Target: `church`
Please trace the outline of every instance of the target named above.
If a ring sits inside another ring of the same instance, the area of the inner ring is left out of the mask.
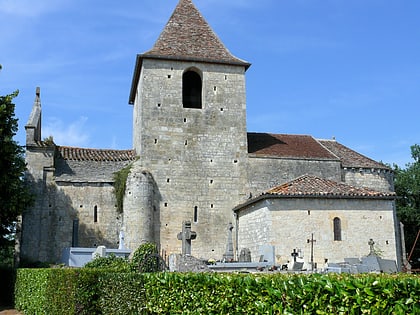
[[[133,251],[144,242],[156,242],[163,258],[181,251],[181,242],[177,237],[184,221],[190,221],[197,238],[192,241],[192,255],[199,258],[221,260],[226,250],[229,233],[233,234],[234,259],[243,248],[249,249],[253,260],[258,259],[260,246],[273,246],[279,263],[289,260],[291,251],[299,249],[303,260],[310,261],[308,239],[316,239],[313,262],[340,261],[347,257],[359,257],[368,254],[368,241],[372,238],[381,257],[394,260],[401,266],[401,249],[396,212],[392,170],[382,164],[362,155],[334,140],[317,139],[309,135],[300,135],[247,132],[245,74],[251,64],[231,54],[214,32],[191,0],[180,0],[152,49],[136,56],[128,103],[133,107],[133,147],[126,150],[97,149],[70,147],[43,139],[41,133],[41,92],[37,87],[33,108],[26,126],[26,143],[27,179],[35,196],[35,204],[23,213],[19,227],[18,247],[20,259],[26,261],[59,262],[63,248],[104,246],[117,249],[121,231],[125,236],[124,246]],[[117,193],[116,181],[123,183],[122,195]]]

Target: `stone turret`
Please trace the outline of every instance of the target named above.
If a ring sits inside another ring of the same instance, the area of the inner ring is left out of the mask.
[[[127,187],[124,202],[124,211],[123,228],[125,231],[126,246],[132,250],[134,250],[143,243],[148,242],[159,243],[158,235],[155,235],[155,227],[159,228],[155,223],[159,220],[154,218],[155,214],[154,197],[154,183],[153,178],[149,172],[136,164],[132,167],[127,180]]]
[[[31,114],[30,115],[29,119],[25,127],[26,133],[26,144],[29,145],[35,144],[37,142],[41,141],[41,108],[40,91],[40,87],[36,87],[36,94]]]

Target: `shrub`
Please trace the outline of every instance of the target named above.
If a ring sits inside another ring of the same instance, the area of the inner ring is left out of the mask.
[[[50,269],[17,269],[17,276],[15,286],[15,307],[20,310],[24,310],[25,314],[43,314],[43,311],[47,302],[47,296],[46,292],[47,288],[48,276]]]
[[[100,297],[99,302],[100,308],[103,314],[125,315],[128,314],[150,314],[146,312],[146,307],[144,283],[144,274],[136,272],[124,273],[108,273],[101,274],[99,281],[99,287]]]
[[[162,271],[162,266],[163,262],[159,256],[156,244],[152,243],[145,243],[141,245],[134,253],[132,257],[131,262],[133,270],[137,270],[140,272],[153,272]]]
[[[84,268],[99,268],[110,269],[118,271],[129,271],[130,269],[130,265],[127,259],[126,259],[122,257],[118,257],[114,254],[112,252],[109,256],[103,257],[97,257],[84,265]]]

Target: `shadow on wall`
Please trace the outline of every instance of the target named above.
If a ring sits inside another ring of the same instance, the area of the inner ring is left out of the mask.
[[[94,247],[95,244],[110,247],[118,247],[118,235],[115,235],[115,240],[111,240],[106,238],[101,230],[105,226],[100,226],[93,228],[83,223],[79,216],[79,211],[74,208],[71,198],[66,194],[54,183],[45,184],[44,180],[35,181],[31,175],[27,175],[26,180],[31,188],[35,196],[34,205],[30,208],[24,211],[22,215],[22,220],[17,229],[17,240],[19,249],[17,251],[17,263],[21,266],[36,266],[40,263],[56,263],[60,261],[63,248],[77,246]],[[115,209],[116,218],[120,216]]]

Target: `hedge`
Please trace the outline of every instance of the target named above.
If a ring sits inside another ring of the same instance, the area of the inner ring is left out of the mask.
[[[16,307],[27,314],[255,314],[420,314],[420,279],[414,275],[384,275],[372,274],[356,275],[330,274],[326,275],[314,274],[310,275],[270,274],[168,273],[154,273],[120,272],[83,268],[81,269],[19,269],[17,273],[16,292]]]

